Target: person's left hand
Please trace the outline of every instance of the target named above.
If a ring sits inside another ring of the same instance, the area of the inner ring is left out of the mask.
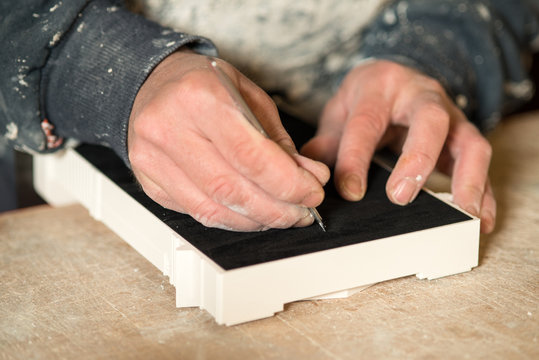
[[[396,204],[405,205],[413,201],[435,167],[452,176],[452,192],[455,203],[470,213],[481,218],[481,231],[487,233],[493,230],[495,222],[496,204],[488,176],[491,153],[490,144],[452,101],[438,82],[410,68],[389,61],[377,60],[358,66],[348,73],[336,95],[328,102],[322,114],[317,134],[300,150],[304,155],[323,162],[330,166],[334,166],[336,186],[341,195],[346,199],[356,201],[363,197],[367,186],[367,174],[372,157],[376,149],[389,145],[402,151],[398,161],[387,182],[386,189],[389,199]]]

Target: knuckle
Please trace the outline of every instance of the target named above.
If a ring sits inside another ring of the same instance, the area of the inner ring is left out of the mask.
[[[408,69],[402,65],[392,61],[382,60],[376,63],[377,68],[377,73],[381,75],[382,83],[390,83],[404,75],[405,75]]]
[[[364,150],[360,144],[355,143],[347,144],[346,148],[341,149],[338,162],[339,172],[346,173],[357,173],[361,170],[367,168],[371,160],[368,156],[364,156]]]
[[[278,200],[294,203],[301,201],[306,195],[300,185],[298,181],[289,181],[288,186],[282,187],[282,189],[276,196]]]
[[[373,108],[369,108],[367,109],[363,109],[359,112],[353,115],[350,120],[352,122],[357,122],[361,124],[362,130],[374,136],[380,136],[384,133],[387,126],[387,121],[384,119],[389,119],[385,115],[384,111],[377,110]]]
[[[430,123],[431,129],[432,132],[441,133],[441,132],[446,133],[449,131],[451,120],[451,116],[448,111],[444,106],[437,102],[429,101],[421,106],[421,107],[416,114],[416,118],[420,120],[426,124]]]
[[[203,81],[203,74],[199,71],[190,71],[182,76],[182,80],[176,83],[175,84],[177,92],[183,95],[204,93],[207,89],[207,85],[205,81]]]
[[[163,117],[163,109],[168,108],[160,100],[147,105],[139,114],[135,120],[134,120],[132,129],[137,138],[144,139],[153,144],[161,144],[170,136],[168,131],[169,127]]]
[[[245,140],[240,140],[236,141],[232,147],[231,151],[231,155],[234,160],[238,163],[241,168],[240,171],[245,172],[253,176],[257,176],[263,173],[265,168],[264,162],[259,160],[264,158],[263,150],[265,146],[257,146],[250,138]]]
[[[428,153],[423,151],[416,151],[412,154],[409,154],[407,157],[406,162],[422,165],[420,166],[430,169],[434,168],[435,164],[437,163],[437,159],[435,157]]]
[[[217,204],[210,200],[206,200],[201,202],[192,208],[189,213],[195,220],[204,225],[208,227],[215,227],[222,224],[222,217],[221,210]]]
[[[295,224],[298,220],[299,219],[294,218],[283,212],[279,212],[269,219],[267,226],[268,226],[272,228],[287,228]]]
[[[151,157],[148,151],[143,151],[141,146],[137,144],[133,144],[129,151],[129,160],[133,169],[139,171],[146,172],[148,166],[151,162]]]
[[[212,107],[215,103],[215,87],[204,72],[198,70],[196,71],[191,71],[183,75],[180,81],[169,84],[167,91],[170,97],[170,101],[181,105],[183,112],[196,111],[197,114],[202,110]]]
[[[424,87],[434,94],[436,94],[441,97],[439,98],[445,97],[446,92],[445,89],[439,81],[433,78],[426,76],[422,76],[422,77],[421,81]]]
[[[443,105],[442,99],[439,95],[435,94],[429,94],[428,99],[421,107],[419,111],[420,113],[430,119],[436,119],[438,123],[441,121],[445,123],[445,124],[449,124],[450,116],[449,111]]]
[[[238,185],[238,181],[232,176],[226,175],[219,175],[210,180],[208,184],[208,195],[216,201],[226,204],[232,204],[243,205],[246,200],[246,192]]]

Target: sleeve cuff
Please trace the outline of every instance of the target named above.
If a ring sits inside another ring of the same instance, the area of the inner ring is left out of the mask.
[[[44,111],[47,117],[55,127],[56,135],[67,138],[73,138],[84,142],[103,145],[111,148],[129,165],[127,150],[127,134],[129,117],[134,100],[139,89],[154,67],[167,56],[181,47],[188,46],[197,52],[209,55],[216,56],[217,51],[213,44],[207,39],[173,31],[132,13],[119,6],[112,6],[109,1],[99,0],[92,3],[82,12],[72,28],[52,51],[45,67],[42,82]]]

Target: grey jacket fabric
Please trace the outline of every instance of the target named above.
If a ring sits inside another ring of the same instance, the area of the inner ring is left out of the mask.
[[[492,129],[503,115],[511,111],[532,97],[534,89],[528,73],[531,54],[539,49],[539,0],[447,0],[441,1],[421,0],[393,2],[368,28],[366,38],[359,50],[369,56],[392,60],[418,69],[437,79],[444,85],[449,94],[464,111],[468,118],[484,131]]]
[[[14,148],[29,152],[48,152],[58,148],[69,138],[110,147],[128,164],[126,140],[128,119],[133,101],[139,88],[153,68],[165,57],[182,46],[189,46],[201,53],[216,55],[217,51],[213,43],[205,38],[174,31],[126,10],[122,2],[113,0],[1,0],[0,5],[0,137],[3,144],[0,149]],[[404,0],[389,2],[364,29],[356,50],[359,58],[381,58],[393,60],[419,69],[439,80],[472,121],[483,130],[491,129],[504,113],[531,97],[533,87],[527,76],[526,58],[539,46],[539,0]],[[348,68],[331,74],[333,83],[338,83]],[[328,83],[327,76],[321,75],[322,83]]]
[[[42,152],[52,150],[61,145],[61,138],[72,138],[82,141],[111,147],[127,162],[126,136],[128,120],[132,104],[139,88],[153,68],[165,57],[182,46],[190,46],[201,52],[216,55],[215,46],[203,38],[175,32],[125,10],[121,2],[112,0],[73,0],[65,1],[7,0],[0,3],[1,25],[0,32],[2,48],[0,55],[0,133],[17,149]]]

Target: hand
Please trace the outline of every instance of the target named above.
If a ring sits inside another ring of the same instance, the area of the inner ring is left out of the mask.
[[[329,171],[324,164],[308,159],[298,154],[292,141],[282,126],[275,105],[265,93],[227,63],[218,60],[222,69],[228,74],[272,140],[267,139],[247,123],[210,66],[208,58],[188,51],[179,51],[169,56],[154,69],[137,94],[129,121],[128,142],[129,157],[134,174],[147,194],[154,200],[169,209],[188,214],[206,226],[245,231],[310,225],[313,221],[307,208],[319,205],[324,198],[323,185],[329,180]]]
[[[435,166],[452,177],[452,192],[455,203],[470,213],[481,218],[481,231],[487,233],[493,230],[495,222],[496,204],[488,177],[488,172],[491,156],[491,147],[487,141],[448,97],[438,82],[412,69],[387,61],[380,60],[363,64],[353,69],[345,78],[338,92],[327,104],[322,114],[317,134],[302,149],[303,154],[335,167],[335,178],[337,189],[345,199],[356,201],[364,197],[368,168],[375,149],[391,144],[400,149],[401,155],[386,185],[386,191],[390,201],[403,206],[414,200]]]

